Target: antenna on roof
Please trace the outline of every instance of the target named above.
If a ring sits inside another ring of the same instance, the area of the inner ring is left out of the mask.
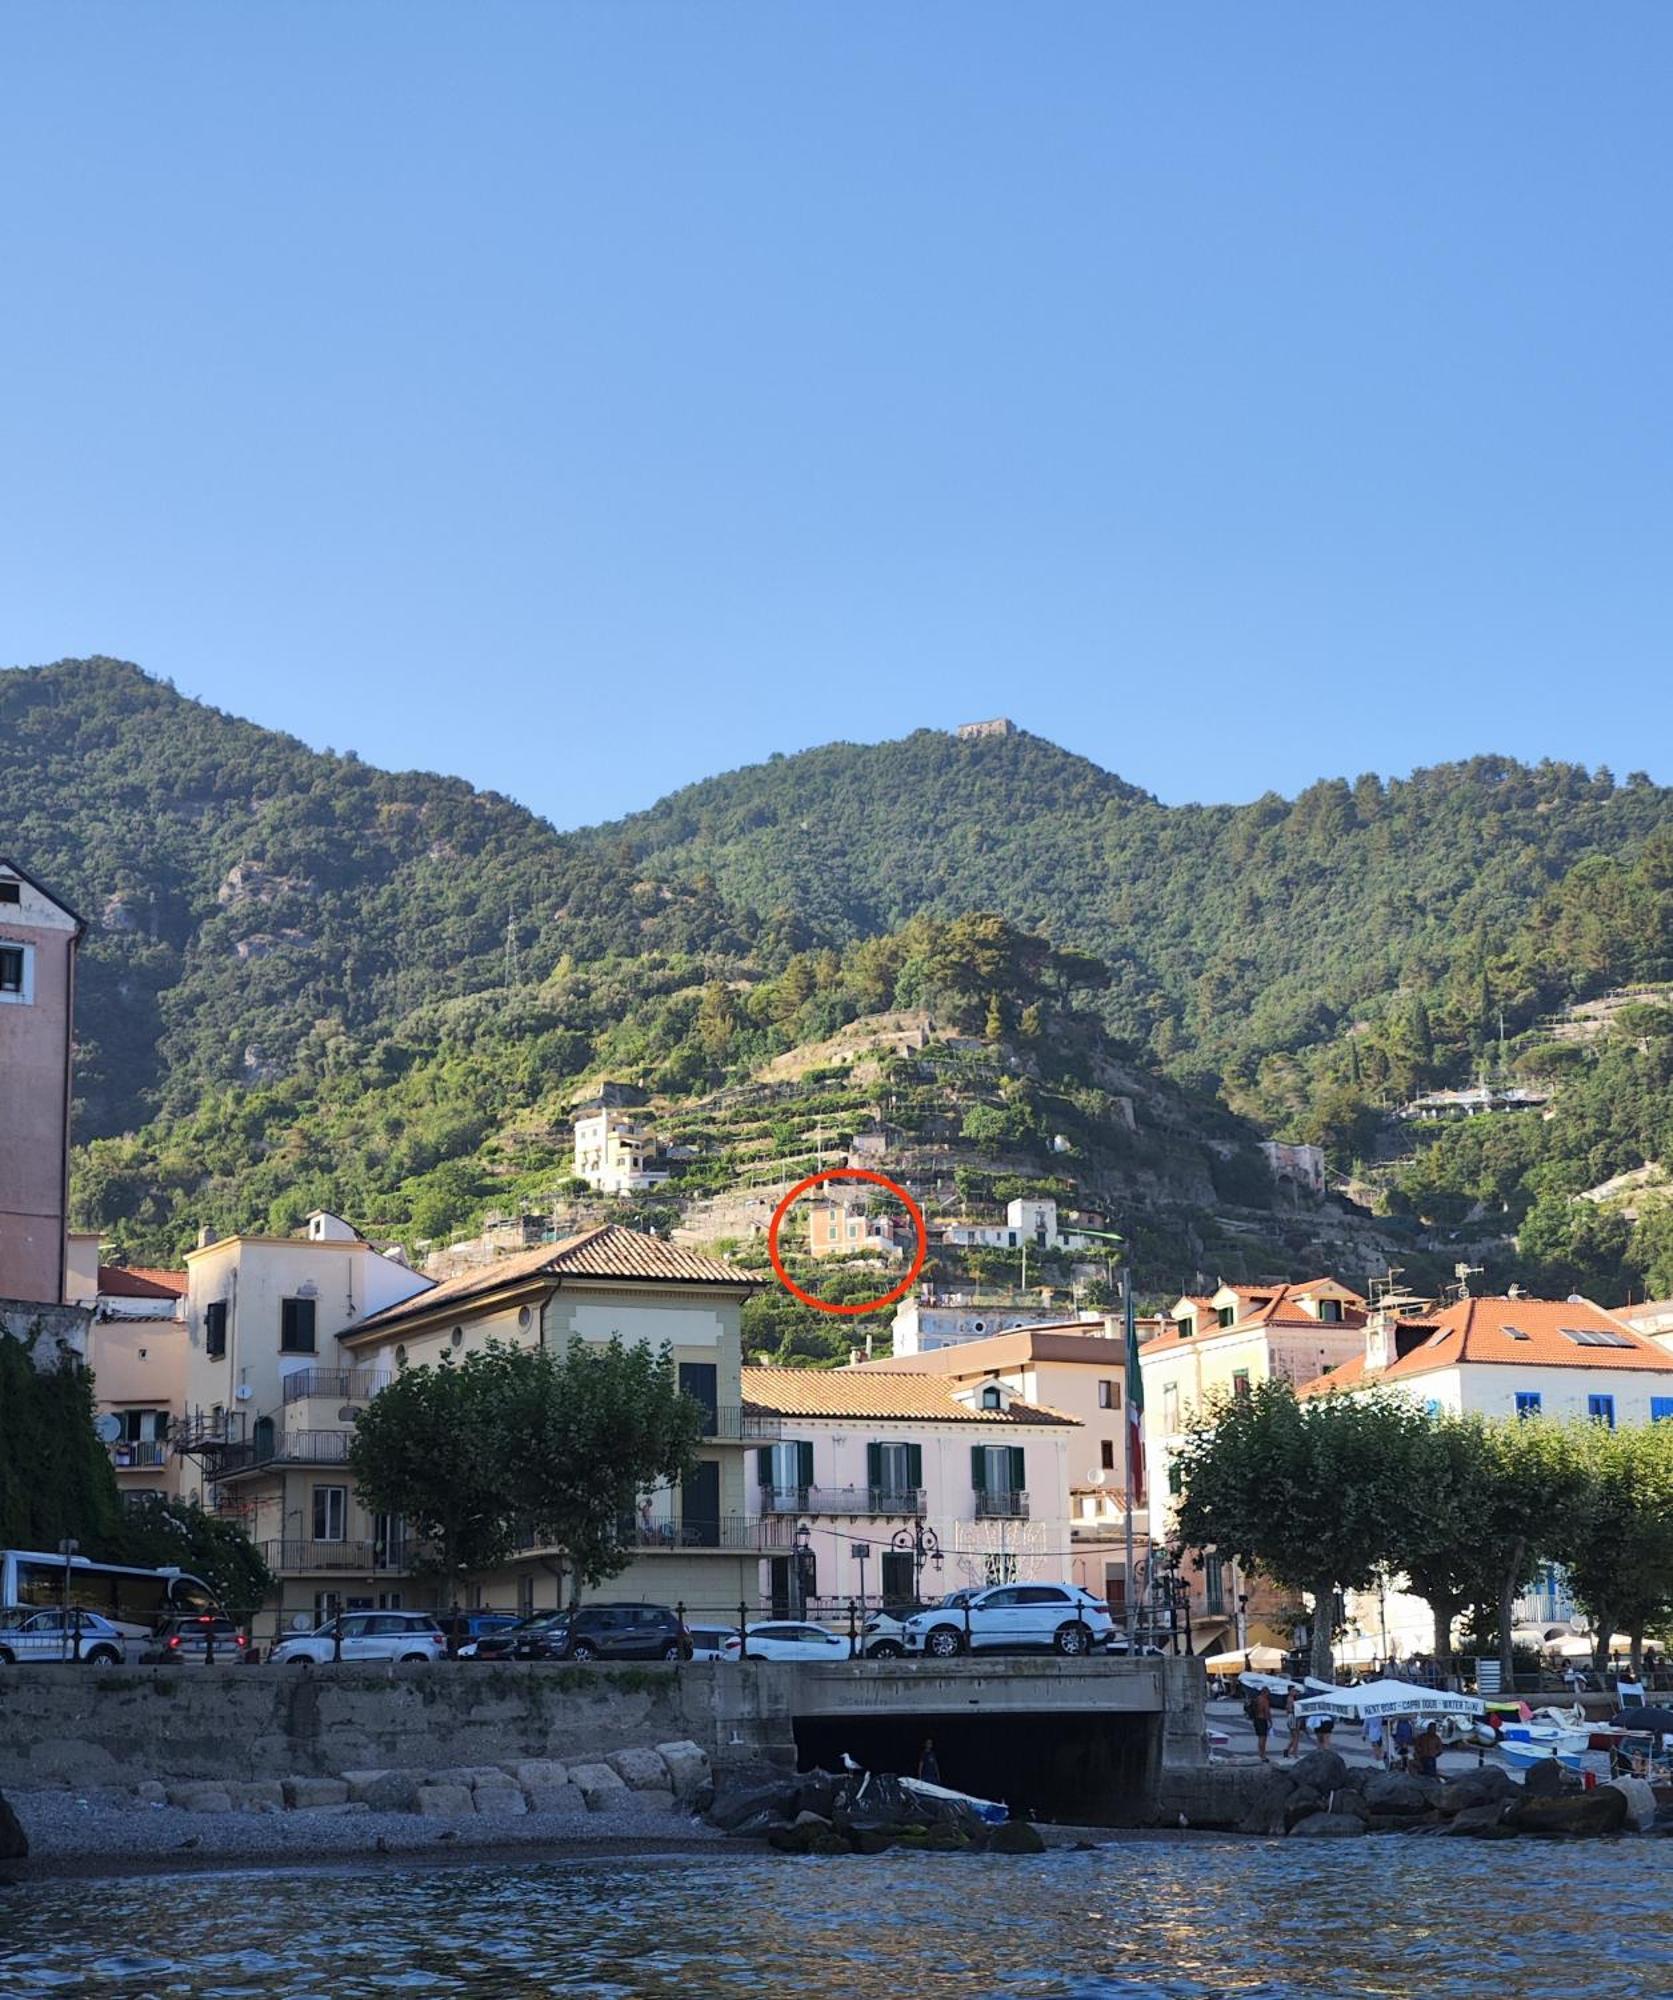
[[[1472,1265],[1466,1262],[1461,1262],[1454,1265],[1454,1275],[1458,1285],[1460,1300],[1471,1297],[1469,1281],[1472,1276],[1481,1274],[1484,1267]]]

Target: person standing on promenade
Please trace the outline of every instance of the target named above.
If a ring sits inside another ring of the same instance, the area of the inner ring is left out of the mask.
[[[927,1737],[923,1743],[918,1765],[917,1776],[923,1782],[937,1785],[942,1781],[932,1739]]]
[[[1265,1687],[1258,1687],[1255,1692],[1249,1706],[1249,1715],[1256,1736],[1259,1759],[1263,1762],[1268,1761],[1268,1741],[1272,1717],[1272,1706],[1270,1694]]]
[[[1299,1703],[1303,1696],[1303,1689],[1298,1685],[1292,1683],[1286,1696],[1285,1705],[1289,1733],[1284,1753],[1287,1758],[1294,1758],[1299,1754],[1304,1728],[1304,1721],[1299,1711]]]
[[[1444,1747],[1436,1724],[1431,1720],[1426,1725],[1422,1733],[1417,1736],[1413,1745],[1417,1774],[1421,1776],[1438,1776],[1438,1760]]]

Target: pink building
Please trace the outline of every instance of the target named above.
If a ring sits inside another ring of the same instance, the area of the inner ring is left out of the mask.
[[[66,1299],[69,1132],[75,956],[84,928],[82,920],[15,863],[0,856],[0,1134],[0,1297],[56,1304]]]

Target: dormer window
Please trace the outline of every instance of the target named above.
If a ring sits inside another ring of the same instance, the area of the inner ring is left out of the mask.
[[[1217,1324],[1223,1328],[1229,1328],[1235,1324],[1237,1308],[1229,1305],[1220,1307],[1217,1312]]]
[[[1321,1322],[1340,1323],[1342,1319],[1342,1301],[1332,1298],[1325,1298],[1318,1301],[1318,1317]]]
[[[984,1411],[1000,1411],[1003,1407],[1001,1390],[996,1385],[986,1385],[981,1392],[981,1406]]]

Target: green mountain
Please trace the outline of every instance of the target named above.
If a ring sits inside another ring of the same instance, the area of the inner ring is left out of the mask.
[[[1073,1060],[1119,1066],[1180,1151],[1094,1188],[1101,1202],[1153,1200],[1173,1269],[1225,1251],[1201,1226],[1224,1204],[1246,1209],[1256,1255],[1283,1255],[1285,1210],[1251,1165],[1255,1132],[1322,1141],[1341,1170],[1360,1163],[1402,1256],[1427,1231],[1514,1227],[1539,1202],[1635,1166],[1663,1140],[1667,1082],[1642,1050],[1630,1124],[1523,1163],[1514,1188],[1469,1194],[1467,1162],[1431,1187],[1411,1162],[1389,1164],[1386,1110],[1419,1090],[1534,1056],[1551,1013],[1627,982],[1673,978],[1673,795],[1642,777],[1482,758],[1391,779],[1324,780],[1292,801],[1174,809],[1026,732],[967,741],[929,730],[882,746],[836,745],[704,781],[621,823],[563,836],[509,800],[439,775],[386,773],[213,711],[119,661],[89,660],[0,674],[0,769],[9,816],[4,844],[87,915],[78,1074],[83,1218],[153,1256],[178,1247],[195,1224],[280,1227],[322,1201],[409,1237],[455,1231],[488,1208],[546,1199],[565,1173],[568,1105],[604,1074],[641,1081],[672,1108],[743,1086],[767,1062],[876,1010],[945,1001],[948,920],[987,911],[1109,969],[1048,972],[1043,1014],[1014,953],[1001,953],[974,1026],[1049,1094]],[[1232,746],[1203,741],[1205,785],[1247,789]]]

